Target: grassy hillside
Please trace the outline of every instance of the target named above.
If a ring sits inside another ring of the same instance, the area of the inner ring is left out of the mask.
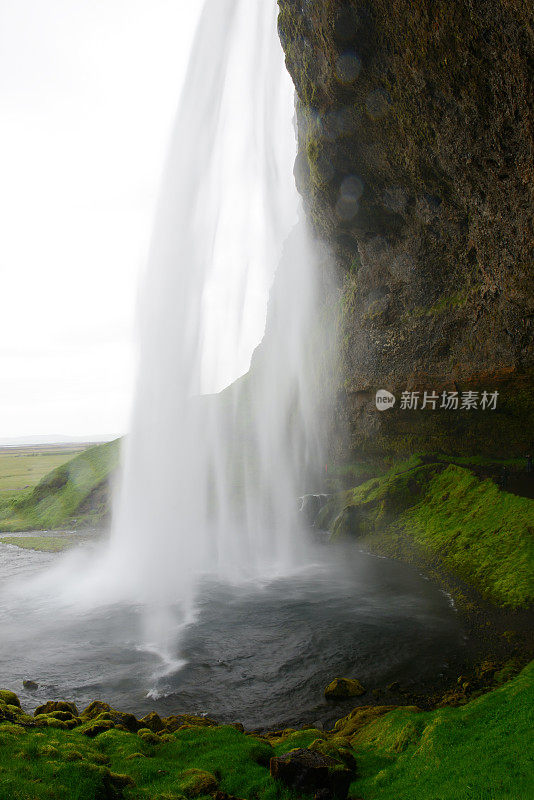
[[[312,729],[285,731],[258,737],[231,726],[219,726],[204,718],[147,716],[140,721],[96,702],[82,712],[64,704],[42,708],[34,718],[22,712],[11,692],[0,698],[2,765],[0,772],[0,800],[89,800],[100,799],[175,800],[182,798],[214,797],[217,791],[252,800],[286,800],[309,797],[271,778],[269,760],[294,748],[308,748],[333,756],[342,765],[357,765],[349,796],[372,800],[468,800],[529,800],[534,794],[533,750],[531,710],[534,702],[534,664],[529,665],[517,678],[460,708],[445,707],[425,713],[415,708],[360,707],[338,722],[331,732]]]
[[[109,512],[107,485],[110,477],[119,464],[120,439],[105,444],[92,447],[54,469],[43,477],[35,487],[18,492],[8,492],[0,495],[0,530],[9,531],[38,530],[100,524]]]
[[[322,511],[316,524],[332,530],[334,538],[347,535],[359,538],[373,549],[385,554],[408,559],[419,556],[438,560],[444,568],[477,590],[483,597],[500,606],[514,608],[526,607],[534,601],[534,500],[504,491],[491,480],[480,478],[469,469],[452,464],[437,462],[423,464],[417,458],[398,466],[381,477],[371,479],[353,489],[337,494]]]

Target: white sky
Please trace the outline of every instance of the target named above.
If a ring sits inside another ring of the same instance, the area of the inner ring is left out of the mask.
[[[144,264],[161,170],[201,0],[0,0],[0,439],[37,434],[122,434],[127,427],[134,372],[133,326],[139,269]]]

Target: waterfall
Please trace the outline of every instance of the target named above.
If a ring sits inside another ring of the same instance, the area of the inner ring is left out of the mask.
[[[155,604],[180,603],[190,610],[198,575],[208,572],[229,580],[260,580],[286,572],[301,562],[304,548],[297,499],[307,464],[318,459],[314,396],[310,383],[314,356],[310,351],[310,327],[317,300],[315,257],[302,221],[293,173],[296,145],[294,122],[294,92],[277,35],[277,7],[274,0],[206,0],[199,23],[166,163],[149,256],[140,297],[140,351],[137,388],[131,429],[126,443],[122,483],[115,511],[111,541],[99,571],[104,594]],[[277,266],[278,272],[269,307],[268,333],[247,375],[253,350],[263,337],[269,292]]]
[[[294,92],[277,35],[276,0],[206,0],[199,22],[166,163],[147,266],[140,293],[138,377],[131,429],[125,445],[122,481],[115,508],[111,539],[89,569],[75,566],[66,593],[71,603],[80,598],[89,603],[134,602],[147,608],[146,639],[159,645],[192,615],[200,576],[208,574],[225,581],[265,581],[302,566],[307,551],[297,501],[309,473],[321,463],[317,416],[317,374],[322,336],[318,336],[318,246],[310,242],[293,175],[296,146]]]

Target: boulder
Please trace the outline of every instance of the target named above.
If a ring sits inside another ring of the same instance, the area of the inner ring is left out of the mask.
[[[102,701],[94,701],[81,712],[80,716],[85,719],[92,719],[96,718],[100,714],[104,712],[108,712],[112,710],[110,705]]]
[[[200,727],[213,727],[217,726],[217,722],[208,717],[183,714],[184,715],[171,715],[162,719],[162,721],[167,731],[174,732],[181,728]]]
[[[26,690],[31,691],[36,691],[39,687],[39,686],[35,681],[31,680],[23,680],[23,686]]]
[[[158,733],[164,730],[166,726],[164,722],[156,712],[150,712],[150,713],[141,718],[142,728],[147,728],[154,733]]]
[[[333,757],[306,749],[295,749],[281,756],[272,758],[270,764],[270,770],[271,776],[297,792],[319,794],[322,800],[346,800],[350,784],[355,776],[353,772],[345,767],[342,763]]]
[[[49,701],[44,704],[39,706],[35,710],[34,715],[49,714],[53,712],[67,712],[76,717],[80,716],[78,710],[75,704],[67,701]]]
[[[71,712],[63,711],[53,711],[46,714],[37,714],[33,719],[35,724],[44,727],[55,727],[64,730],[69,730],[80,725],[81,721],[79,717],[75,717]]]
[[[139,722],[133,714],[126,713],[117,711],[111,708],[109,711],[104,711],[94,718],[94,722],[107,721],[112,722],[117,729],[135,733],[144,726],[141,722]]]
[[[34,720],[34,724],[39,727],[51,727],[56,728],[60,730],[69,730],[69,724],[62,720],[57,719],[47,714],[39,714],[33,718]]]
[[[215,776],[209,772],[197,769],[189,769],[182,773],[180,781],[180,790],[189,798],[196,798],[201,796],[214,794],[218,788],[218,782]]]
[[[0,690],[0,703],[10,705],[21,707],[20,700],[14,692],[4,689]]]
[[[350,770],[355,774],[357,767],[355,758],[349,744],[341,736],[338,740],[334,739],[325,740],[323,739],[317,739],[312,742],[308,749],[333,758],[342,763],[346,768]]]
[[[365,694],[365,689],[359,681],[355,679],[343,678],[335,678],[325,689],[324,694],[326,698],[335,699],[347,699]]]
[[[25,727],[31,727],[35,725],[35,721],[33,717],[27,714],[17,705],[8,704],[1,707],[0,710],[2,719],[6,720]]]
[[[89,723],[79,730],[84,735],[90,738],[93,738],[102,733],[115,728],[115,724],[110,720],[96,720]]]
[[[158,745],[162,744],[162,740],[158,735],[148,728],[143,727],[138,732],[138,736],[144,741],[150,744],[154,745]]]
[[[101,785],[96,796],[105,800],[121,800],[124,796],[124,790],[135,786],[133,779],[128,775],[114,773],[105,768],[96,768],[101,778]]]

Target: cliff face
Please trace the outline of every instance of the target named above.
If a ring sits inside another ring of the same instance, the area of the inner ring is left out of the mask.
[[[534,14],[530,0],[298,0],[279,0],[281,39],[298,97],[299,153],[295,175],[316,232],[332,245],[341,280],[341,373],[338,412],[348,418],[354,448],[444,447],[451,438],[471,449],[528,448],[532,434],[533,298],[533,156]],[[457,412],[395,410],[381,414],[374,408],[374,391],[386,387],[398,397],[403,390],[500,390],[498,425],[492,412],[472,412],[468,421]]]

